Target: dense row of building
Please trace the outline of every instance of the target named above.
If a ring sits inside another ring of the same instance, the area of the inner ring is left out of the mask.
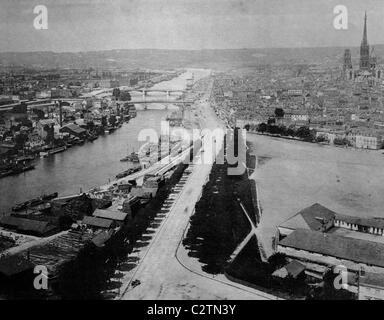
[[[112,130],[121,122],[134,115],[131,111],[133,105],[126,106],[126,101],[131,100],[128,91],[120,90],[122,85],[138,87],[145,86],[172,78],[177,74],[173,72],[158,72],[136,71],[129,72],[117,71],[73,70],[69,69],[61,70],[29,70],[16,68],[0,75],[0,104],[0,177],[9,174],[13,160],[12,156],[40,153],[56,147],[70,146],[77,143],[81,144],[86,139],[94,139],[100,134],[104,133],[104,129]]]
[[[334,62],[326,60],[320,63],[308,63],[300,65],[287,65],[281,64],[261,66],[244,71],[215,74],[215,79],[212,97],[212,104],[215,108],[217,114],[231,126],[243,126],[248,124],[273,123],[280,126],[291,127],[296,127],[306,126],[325,138],[328,143],[332,143],[336,140],[347,141],[349,145],[359,148],[378,149],[383,146],[384,129],[384,118],[383,95],[384,89],[381,66],[374,53],[374,49],[370,49],[368,42],[367,29],[367,17],[365,17],[363,36],[358,64],[353,61],[349,48],[345,51],[342,64],[337,57]],[[276,108],[283,111],[281,115],[276,116]]]
[[[81,94],[92,91],[96,88],[115,88],[121,86],[133,87],[140,83],[148,83],[148,85],[158,82],[160,78],[165,76],[164,74],[144,71],[116,71],[104,70],[84,69],[45,70],[19,69],[16,68],[9,71],[4,71],[0,73],[0,94],[5,96],[8,101],[17,98],[23,100],[50,98],[66,98],[77,97]]]

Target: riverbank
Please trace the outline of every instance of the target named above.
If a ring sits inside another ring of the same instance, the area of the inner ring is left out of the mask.
[[[133,151],[138,151],[142,143],[137,140],[139,133],[142,129],[153,129],[159,133],[161,121],[166,119],[167,115],[172,111],[172,107],[169,109],[137,111],[137,117],[132,119],[112,134],[102,136],[92,143],[88,143],[81,146],[75,146],[62,153],[58,153],[53,156],[43,159],[38,159],[35,165],[35,170],[16,176],[11,176],[0,179],[0,190],[2,195],[0,199],[0,213],[9,211],[14,204],[57,191],[61,197],[74,194],[106,184],[113,180],[117,174],[132,167],[132,164],[118,161]],[[209,71],[201,69],[188,69],[183,73],[173,79],[155,84],[151,89],[167,89],[184,90],[187,85],[187,80],[193,72],[195,82],[208,75]]]
[[[275,134],[267,133],[263,132],[263,133],[255,131],[247,131],[247,133],[258,135],[265,136],[282,139],[295,141],[299,142],[316,144],[322,146],[330,146],[336,148],[348,149],[360,151],[371,152],[382,152],[382,149],[372,149],[356,148],[352,146],[348,145],[343,145],[331,144],[327,142],[308,141],[304,139],[292,136],[284,136],[279,134]]]
[[[0,212],[8,212],[14,204],[56,191],[61,196],[76,194],[107,183],[115,178],[116,174],[133,167],[132,163],[119,161],[133,150],[139,150],[141,144],[137,139],[139,133],[142,128],[152,128],[158,132],[160,131],[160,121],[165,119],[169,111],[163,110],[148,110],[146,111],[138,111],[137,117],[124,124],[120,129],[109,135],[101,136],[92,143],[72,147],[65,152],[56,154],[47,158],[37,159],[35,170],[27,173],[0,179],[0,188],[2,195],[0,199]]]

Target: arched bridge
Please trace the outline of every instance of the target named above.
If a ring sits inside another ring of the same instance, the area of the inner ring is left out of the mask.
[[[187,92],[186,90],[180,89],[148,89],[142,88],[144,89],[133,89],[123,90],[132,93],[130,94],[137,93],[142,94],[143,98],[145,98],[148,94],[149,93],[157,93],[161,94],[162,93],[166,94],[167,98],[168,98],[173,94],[177,93],[178,94]]]

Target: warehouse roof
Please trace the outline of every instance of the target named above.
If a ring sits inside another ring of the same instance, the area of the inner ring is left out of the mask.
[[[96,209],[93,214],[93,216],[101,218],[114,220],[119,221],[123,221],[126,219],[127,215],[127,213],[120,211],[116,209],[112,209],[108,208],[110,209]]]
[[[384,276],[383,274],[375,273],[371,273],[367,272],[362,276],[361,276],[359,280],[361,286],[362,285],[379,288],[384,288]]]
[[[101,218],[92,216],[85,216],[82,221],[83,224],[86,224],[90,226],[102,228],[110,228],[112,225],[113,221],[111,220]]]
[[[299,250],[303,250],[314,253],[319,253],[325,255],[360,263],[377,266],[384,267],[384,244],[376,242],[344,237],[332,234],[309,230],[297,229],[281,241],[279,245],[292,248]]]
[[[316,203],[300,211],[296,214],[282,223],[279,227],[291,229],[300,229],[321,230],[323,223],[326,223],[334,218],[337,213],[317,203]]]
[[[41,221],[23,218],[12,216],[4,216],[0,218],[0,225],[8,226],[9,227],[15,228],[20,231],[29,232],[33,232],[39,234],[43,234],[54,229],[56,227],[52,225],[47,221]]]

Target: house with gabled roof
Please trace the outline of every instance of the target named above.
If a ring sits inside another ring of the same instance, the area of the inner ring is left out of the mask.
[[[288,235],[297,229],[302,229],[325,232],[333,227],[334,221],[336,214],[337,213],[325,207],[318,203],[316,203],[300,211],[293,216],[284,221],[278,228],[280,238]]]

